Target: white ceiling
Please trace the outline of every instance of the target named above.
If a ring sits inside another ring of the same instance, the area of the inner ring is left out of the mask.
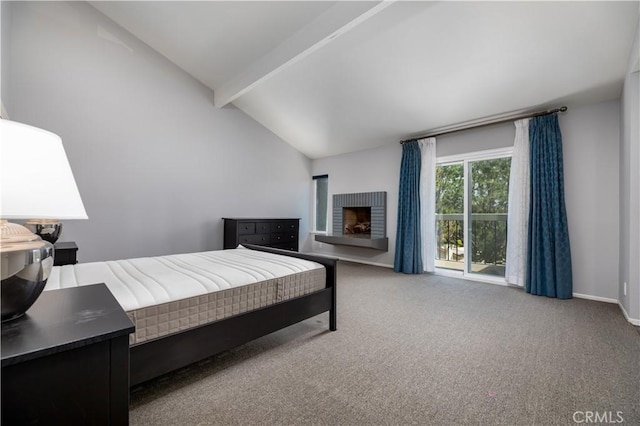
[[[438,2],[418,1],[372,2],[287,1],[125,2],[90,2],[95,7],[213,90],[216,106],[235,105],[310,158],[318,158],[379,146],[431,130],[485,117],[566,105],[571,106],[619,98],[638,19],[639,2]]]

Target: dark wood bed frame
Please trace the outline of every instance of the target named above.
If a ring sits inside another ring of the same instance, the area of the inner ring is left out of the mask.
[[[230,349],[329,310],[329,330],[336,331],[336,273],[337,259],[293,252],[260,246],[243,245],[249,249],[309,260],[322,264],[326,269],[326,288],[306,295],[278,303],[164,337],[130,346],[130,386],[136,385]]]

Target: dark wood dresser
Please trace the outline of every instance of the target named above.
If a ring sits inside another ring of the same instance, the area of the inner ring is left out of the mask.
[[[44,292],[24,316],[2,324],[1,357],[1,388],[2,424],[128,425],[129,383],[129,351],[128,334],[134,331],[134,325],[104,284],[98,284]]]
[[[223,218],[224,222],[224,249],[236,248],[238,245],[243,243],[266,246],[293,251],[299,251],[299,218]]]

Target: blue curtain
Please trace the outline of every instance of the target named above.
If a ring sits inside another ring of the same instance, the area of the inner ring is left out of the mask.
[[[530,149],[530,183],[531,187],[529,221],[526,291],[532,294],[567,299],[572,297],[572,266],[566,212],[564,198],[562,140],[557,114],[553,114],[532,118],[529,125]]]
[[[420,214],[420,188],[421,154],[418,142],[404,142],[402,146],[402,154],[399,189],[398,211],[394,271],[412,274],[419,274],[423,272]]]

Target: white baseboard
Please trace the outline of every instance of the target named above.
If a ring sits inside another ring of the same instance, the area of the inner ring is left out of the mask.
[[[620,302],[616,299],[608,298],[597,296],[588,295],[588,294],[573,293],[573,297],[591,300],[609,303],[617,304]]]
[[[640,319],[634,319],[629,317],[623,305],[619,302],[618,303],[618,304],[623,313],[624,316],[627,321],[636,326],[640,326]]]
[[[628,322],[636,326],[640,326],[640,319],[636,319],[630,318],[625,309],[623,305],[617,299],[607,298],[596,296],[587,295],[585,294],[573,293],[574,297],[586,299],[603,302],[609,303],[613,303],[618,305],[622,311],[625,318]]]

